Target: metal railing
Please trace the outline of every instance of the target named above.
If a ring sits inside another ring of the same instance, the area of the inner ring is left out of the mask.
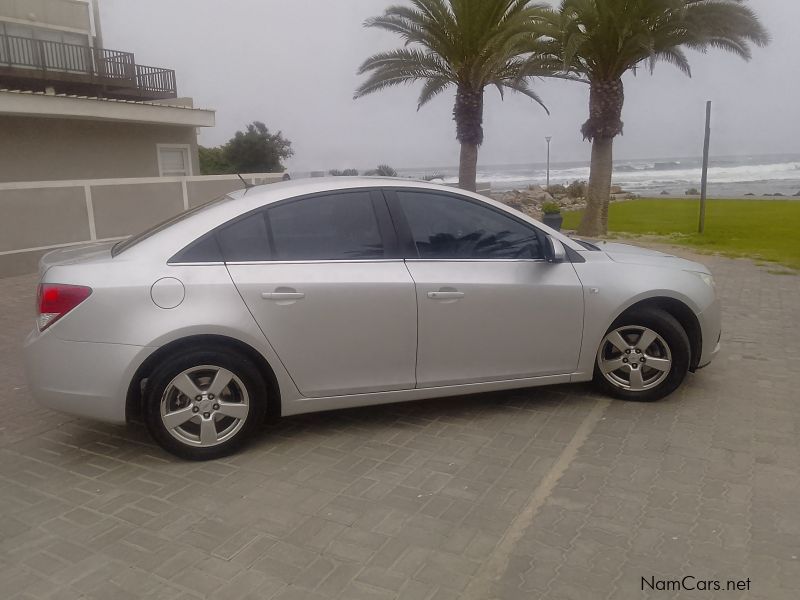
[[[136,77],[136,87],[142,90],[159,92],[162,91],[176,91],[175,71],[173,70],[149,66],[135,65]]]
[[[99,83],[109,83],[117,86],[137,88],[144,95],[149,96],[163,94],[168,96],[176,94],[175,74],[173,70],[136,65],[133,53],[95,47],[0,34],[0,68],[9,67],[22,70],[38,70],[37,78],[51,74],[55,78],[60,72],[76,76],[83,76],[87,79]]]

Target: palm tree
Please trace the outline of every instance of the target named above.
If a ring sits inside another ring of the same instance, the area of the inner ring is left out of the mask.
[[[547,11],[542,32],[550,39],[543,41],[538,36],[534,43],[547,47],[552,56],[561,61],[566,71],[587,79],[590,85],[589,118],[582,126],[583,137],[592,142],[591,169],[588,196],[588,205],[579,228],[581,235],[597,236],[607,233],[607,217],[612,173],[613,139],[623,131],[621,116],[624,99],[622,75],[645,64],[651,71],[659,60],[672,64],[691,77],[691,70],[685,48],[705,53],[710,49],[719,49],[731,52],[746,60],[751,59],[751,44],[764,47],[769,41],[769,35],[745,0],[563,0],[558,10]]]
[[[483,141],[483,104],[485,87],[494,85],[503,94],[507,88],[531,98],[547,110],[539,97],[530,87],[529,77],[556,75],[544,62],[539,62],[531,51],[533,26],[544,10],[542,5],[532,4],[530,0],[411,0],[411,6],[390,6],[383,15],[366,20],[365,26],[381,28],[397,34],[405,40],[405,47],[371,56],[360,66],[359,75],[369,74],[368,79],[356,90],[355,99],[392,86],[422,81],[423,87],[418,102],[418,109],[452,85],[457,89],[453,113],[456,124],[456,136],[461,145],[459,184],[461,188],[475,191],[478,149]]]

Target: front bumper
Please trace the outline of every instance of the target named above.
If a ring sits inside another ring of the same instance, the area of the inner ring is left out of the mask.
[[[29,387],[34,398],[44,406],[65,413],[111,423],[125,423],[125,405],[128,384],[135,370],[152,349],[146,347],[118,344],[67,341],[59,339],[49,331],[41,333],[35,330],[26,339],[23,346],[24,364]]]
[[[697,368],[702,368],[709,365],[719,352],[721,348],[721,304],[717,298],[702,314],[698,315],[702,336],[702,349],[700,358]]]

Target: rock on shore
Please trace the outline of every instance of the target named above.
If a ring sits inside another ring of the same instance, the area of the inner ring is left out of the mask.
[[[578,210],[586,207],[586,200],[582,198],[572,198],[562,193],[550,194],[543,186],[533,185],[523,190],[514,190],[502,192],[495,192],[491,193],[492,198],[536,219],[542,219],[541,205],[547,202],[554,202],[560,206],[562,210]],[[612,190],[611,201],[637,197],[615,186]]]

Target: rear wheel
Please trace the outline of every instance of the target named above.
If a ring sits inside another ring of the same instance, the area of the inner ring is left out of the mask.
[[[256,366],[245,357],[233,352],[208,349],[191,351],[165,360],[149,378],[146,393],[144,417],[147,427],[156,442],[166,450],[185,459],[196,460],[214,459],[233,453],[241,447],[264,419],[266,408],[266,386]]]
[[[679,322],[671,315],[662,310],[648,309],[623,315],[611,327],[602,341],[597,354],[594,380],[606,393],[619,398],[636,401],[655,401],[668,395],[680,386],[688,371],[691,355],[689,339]]]

